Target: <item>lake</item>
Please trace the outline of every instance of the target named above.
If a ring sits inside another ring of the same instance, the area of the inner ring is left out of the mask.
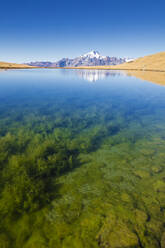
[[[49,69],[35,69],[31,70],[14,70],[0,71],[0,216],[0,247],[5,248],[122,248],[131,248],[135,247],[152,248],[164,247],[165,243],[165,87],[130,76],[121,71]]]

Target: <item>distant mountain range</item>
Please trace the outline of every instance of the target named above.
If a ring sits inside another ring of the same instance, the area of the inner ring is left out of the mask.
[[[101,56],[99,52],[97,51],[92,51],[90,52],[75,58],[74,59],[64,58],[56,62],[43,61],[37,62],[33,62],[27,63],[27,65],[41,67],[73,67],[90,66],[97,66],[112,65],[116,65],[124,63],[129,61],[131,59],[113,57],[107,56]]]

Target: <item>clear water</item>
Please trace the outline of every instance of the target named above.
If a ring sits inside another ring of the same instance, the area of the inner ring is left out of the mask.
[[[10,247],[39,248],[77,248],[82,247],[89,248],[100,248],[164,247],[165,241],[165,104],[165,87],[128,76],[122,72],[111,71],[34,69],[35,70],[20,70],[0,71],[0,221],[0,247],[6,248]]]

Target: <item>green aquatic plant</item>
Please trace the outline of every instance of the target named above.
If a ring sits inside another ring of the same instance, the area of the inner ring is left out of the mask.
[[[165,214],[165,181],[164,177],[165,145],[165,120],[163,108],[163,102],[164,98],[156,99],[149,95],[146,99],[143,90],[131,93],[124,88],[117,87],[113,85],[105,90],[96,87],[89,91],[83,90],[75,93],[62,89],[41,90],[39,94],[28,93],[21,97],[21,105],[17,95],[7,101],[3,101],[0,107],[0,237],[0,247],[5,248],[55,248],[120,248],[136,248],[140,247],[151,248],[163,247],[165,238],[164,222]]]

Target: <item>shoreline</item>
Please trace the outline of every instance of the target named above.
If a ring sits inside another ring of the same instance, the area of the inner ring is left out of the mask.
[[[121,71],[125,71],[125,73],[129,76],[133,76],[139,79],[153,83],[158,84],[162,86],[165,86],[165,70],[151,69],[135,69],[121,68],[99,67],[58,67],[22,67],[16,66],[14,67],[0,67],[0,70],[11,70],[22,69],[20,70],[27,69],[63,69],[82,70],[98,70]]]
[[[39,69],[37,68],[30,68],[24,67],[26,68],[20,67],[0,67],[0,70],[4,70],[17,69]]]
[[[76,69],[82,70],[80,69],[85,70],[113,70],[128,71],[132,71],[149,72],[165,72],[165,70],[157,69],[146,69],[138,68],[140,69],[134,68],[120,68],[119,66],[119,68],[115,66],[115,68],[109,67],[104,67],[106,66],[102,67],[98,66],[92,67],[88,66],[90,67],[25,67],[27,66],[23,67],[15,66],[11,67],[13,66],[5,67],[6,66],[2,67],[0,65],[0,69],[6,70],[11,69],[73,69],[78,70]]]
[[[165,72],[165,70],[151,69],[137,69],[131,68],[133,69],[123,68],[109,68],[109,67],[107,68],[103,67],[105,68],[97,67],[66,67],[60,68],[62,67],[58,68],[60,67],[57,68],[57,67],[54,69],[81,69],[86,70],[84,69],[89,70],[113,70],[128,71],[135,71],[150,72]],[[53,70],[53,67],[52,68]]]

